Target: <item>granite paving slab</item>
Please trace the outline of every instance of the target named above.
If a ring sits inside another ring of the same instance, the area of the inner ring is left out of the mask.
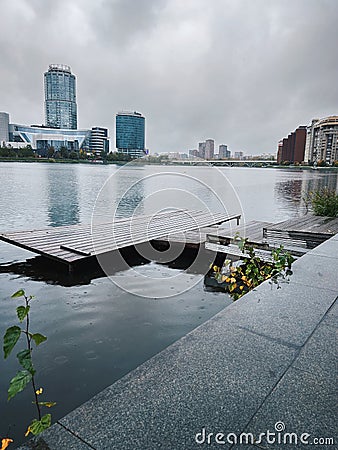
[[[264,283],[255,290],[248,293],[240,300],[229,306],[224,312],[227,324],[236,325],[254,334],[260,335],[285,345],[297,348],[303,345],[335,300],[336,294],[332,291],[295,283],[292,276],[290,283],[282,285],[281,289],[277,289],[275,285],[271,286],[268,281]],[[218,320],[222,320],[223,316],[219,313]]]
[[[338,261],[338,240],[332,239],[329,244],[330,245],[321,245],[317,247],[316,247],[309,252],[308,253],[309,255],[313,255],[324,256],[337,259]]]
[[[318,327],[302,349],[299,356],[296,360],[293,366],[294,367],[308,372],[314,374],[319,377],[325,377],[331,380],[334,385],[336,382],[338,373],[337,370],[337,328],[326,325],[322,322]]]
[[[323,323],[329,326],[332,326],[336,328],[337,330],[338,318],[338,297],[337,297],[335,302],[327,313],[324,318]]]
[[[292,283],[299,283],[303,285],[324,289],[329,289],[337,293],[338,291],[338,265],[334,258],[329,258],[326,256],[321,256],[309,252],[300,258],[295,262],[293,267],[294,271],[292,278]],[[317,248],[317,252],[328,252],[331,246],[331,240],[330,240],[323,243],[320,247]]]
[[[294,359],[296,350],[233,326],[228,326],[220,320],[211,320],[120,381],[116,383],[64,418],[60,422],[74,433],[79,435],[98,449],[113,448],[119,450],[136,448],[143,449],[163,448],[167,449],[184,450],[197,448],[194,437],[203,427],[210,429],[221,427],[224,431],[242,429]]]
[[[262,438],[261,448],[284,450],[299,448],[304,449],[314,447],[314,438],[335,438],[334,433],[336,429],[336,404],[335,385],[330,378],[322,377],[315,373],[310,373],[294,368],[290,368],[281,381],[247,426],[245,431],[253,433],[257,437],[268,430],[275,433],[276,442],[266,442],[266,437]],[[294,445],[295,436],[291,446],[287,437],[284,445],[284,433],[297,433],[297,445]],[[320,449],[337,449],[336,445],[319,445],[314,448]],[[281,435],[281,443],[278,442],[278,434]],[[303,443],[299,438],[303,435]],[[274,436],[269,436],[271,441]],[[304,433],[309,434],[307,438]],[[283,431],[278,433],[278,429]]]

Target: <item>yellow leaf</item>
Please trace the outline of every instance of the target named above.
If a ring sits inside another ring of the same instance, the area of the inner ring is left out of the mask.
[[[215,272],[219,271],[219,267],[215,265],[213,267],[214,272]]]
[[[41,389],[36,390],[36,394],[39,395],[41,395],[43,391],[43,388],[39,388]]]
[[[232,277],[230,280],[231,283],[236,283],[236,278]]]
[[[13,440],[9,438],[6,438],[2,439],[2,446],[0,450],[4,450],[8,448],[6,447],[10,446],[8,445],[13,442]]]
[[[240,286],[240,290],[243,290],[244,288],[244,286]]]
[[[231,278],[228,277],[224,280],[228,283],[229,283],[231,279]]]
[[[39,405],[44,406],[50,408],[56,405],[56,402],[39,402]]]

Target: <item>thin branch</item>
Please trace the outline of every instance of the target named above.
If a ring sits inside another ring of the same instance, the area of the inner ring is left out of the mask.
[[[32,373],[32,380],[31,378],[32,386],[34,391],[35,403],[37,408],[39,421],[40,419],[41,421],[41,413],[40,406],[38,402],[38,398],[36,386],[35,384],[34,373]],[[27,313],[26,318],[26,331],[25,331],[27,343],[27,347],[31,355],[32,353],[31,338],[29,334],[29,313]],[[29,305],[29,300],[27,296],[25,294],[24,299],[25,297],[26,309]]]

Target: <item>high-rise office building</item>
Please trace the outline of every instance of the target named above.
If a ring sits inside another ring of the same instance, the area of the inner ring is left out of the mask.
[[[243,159],[244,153],[243,151],[238,151],[234,153],[234,159],[241,160]]]
[[[45,112],[46,124],[48,127],[52,127],[66,129],[77,129],[77,115],[76,92],[76,80],[69,66],[58,64],[51,64],[48,70],[44,75],[45,105]]]
[[[136,112],[120,112],[116,114],[116,148],[118,152],[127,154],[133,157],[141,157],[146,154],[145,143],[145,117],[141,113],[134,111]]]
[[[228,146],[223,144],[219,145],[219,159],[227,159],[231,157],[231,154],[229,149],[228,151]]]
[[[189,150],[189,157],[195,158],[199,157],[199,153],[197,149],[191,149],[193,150]]]
[[[198,145],[198,149],[199,157],[204,159],[205,157],[206,143],[204,142],[200,142]]]
[[[312,163],[322,161],[328,164],[331,164],[338,159],[338,116],[330,116],[325,118],[312,120],[311,124],[307,127],[306,138],[305,154],[304,158],[305,162]]]
[[[306,137],[306,126],[299,126],[295,131],[290,133],[287,138],[283,138],[278,144],[277,161],[279,164],[285,161],[294,163],[296,162],[300,163],[300,162],[304,161],[304,157]]]
[[[214,158],[214,140],[212,139],[207,139],[205,143],[205,159],[209,160]]]
[[[90,150],[94,155],[99,156],[100,156],[105,153],[107,154],[109,151],[109,143],[108,130],[107,128],[99,127],[93,127],[91,130],[90,141],[90,145],[89,143]]]
[[[6,143],[8,140],[9,142],[9,114],[5,112],[0,112],[0,145],[4,142]]]

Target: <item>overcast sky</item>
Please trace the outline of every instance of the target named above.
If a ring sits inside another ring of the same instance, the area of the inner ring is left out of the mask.
[[[151,152],[186,151],[197,147],[199,141],[214,137],[217,145],[227,143],[232,151],[243,150],[247,155],[276,151],[278,140],[300,125],[309,123],[312,118],[338,114],[338,0],[39,0],[0,0],[0,111],[10,112],[10,122],[25,124],[44,123],[43,74],[51,63],[68,64],[77,78],[78,127],[85,128],[98,125],[110,128],[111,146],[115,146],[114,131],[114,114],[121,110],[138,110],[146,116],[146,143]]]

